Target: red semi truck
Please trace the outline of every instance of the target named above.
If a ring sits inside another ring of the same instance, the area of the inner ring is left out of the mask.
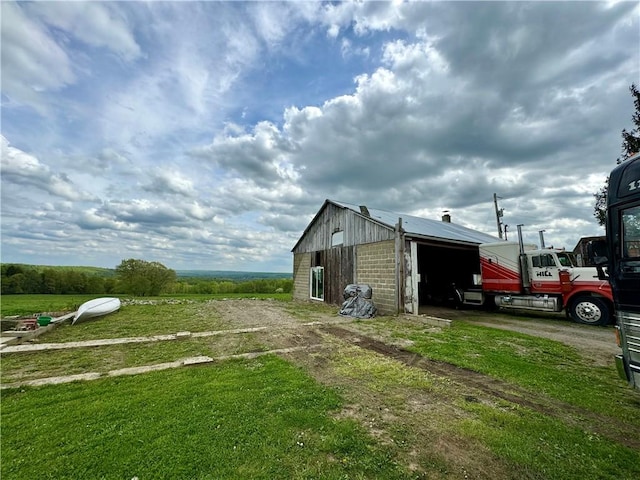
[[[479,248],[480,258],[480,274],[474,276],[475,288],[463,290],[456,289],[457,299],[461,304],[498,306],[504,308],[522,309],[555,312],[566,311],[574,321],[585,324],[602,325],[613,323],[613,298],[609,282],[599,277],[597,267],[575,267],[572,257],[562,249],[550,248],[539,248],[535,245],[525,244],[521,240],[517,242],[505,241],[481,244]],[[520,240],[523,236],[519,225],[518,230]]]

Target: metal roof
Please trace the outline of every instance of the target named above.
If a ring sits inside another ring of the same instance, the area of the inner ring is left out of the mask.
[[[499,238],[459,225],[442,221],[434,220],[367,207],[370,218],[388,226],[392,229],[400,217],[402,220],[402,227],[407,235],[411,236],[446,240],[456,242],[478,244],[500,241]],[[360,206],[347,203],[330,200],[328,200],[338,206],[352,210],[364,216],[361,212]]]

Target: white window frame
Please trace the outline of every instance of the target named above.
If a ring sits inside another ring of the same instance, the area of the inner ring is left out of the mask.
[[[320,266],[310,268],[310,286],[309,295],[311,299],[315,300],[324,301],[324,267]],[[321,272],[321,282],[318,282],[318,272]],[[317,292],[321,284],[321,292]],[[317,294],[319,293],[320,296],[314,296],[314,293]]]

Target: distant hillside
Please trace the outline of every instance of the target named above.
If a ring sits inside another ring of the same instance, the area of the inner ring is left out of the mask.
[[[37,265],[13,263],[2,263],[0,268],[4,271],[6,267],[10,265],[20,267],[24,269],[34,269],[39,272],[46,270],[69,271],[73,271],[81,273],[103,277],[115,277],[115,270],[101,267],[81,266],[61,266],[41,265]]]
[[[222,279],[234,281],[234,282],[259,279],[288,279],[292,278],[292,273],[260,272],[225,271],[213,270],[176,270],[176,275],[180,278]]]
[[[178,278],[216,279],[237,282],[260,279],[288,279],[292,278],[292,273],[258,272],[227,271],[221,270],[176,270],[176,274]],[[36,265],[9,263],[2,263],[2,272],[9,265],[19,266],[25,269],[34,269],[41,273],[44,270],[51,269],[61,271],[75,271],[89,275],[93,275],[108,278],[115,276],[115,269],[111,269],[98,267],[80,266],[60,266]]]

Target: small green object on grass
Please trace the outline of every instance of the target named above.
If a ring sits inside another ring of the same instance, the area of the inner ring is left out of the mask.
[[[48,316],[41,316],[37,318],[37,322],[39,326],[45,326],[49,325],[52,320],[52,317]]]

